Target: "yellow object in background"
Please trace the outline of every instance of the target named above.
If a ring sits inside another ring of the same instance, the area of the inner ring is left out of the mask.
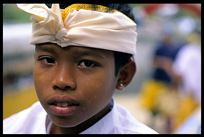
[[[169,127],[168,132],[172,132],[176,131],[189,116],[196,110],[200,107],[200,103],[199,105],[192,96],[193,95],[182,94],[180,95],[176,89],[172,89],[167,86],[166,84],[149,79],[150,80],[145,81],[142,86],[139,98],[140,105],[146,109],[151,111],[153,113],[155,109],[159,114],[166,117],[166,127],[170,126]],[[170,121],[170,125],[168,124]]]
[[[160,95],[162,95],[165,91],[166,93],[167,87],[167,85],[165,83],[156,81],[151,79],[150,79],[146,81],[145,81],[142,86],[140,93],[140,102],[143,107],[147,109],[152,111],[156,108],[157,102],[160,97]]]
[[[35,89],[33,85],[32,85],[27,88],[22,90],[17,90],[19,91],[5,93],[3,97],[3,119],[4,119],[12,115],[13,114],[14,114],[31,106],[34,102],[38,101],[37,95],[36,94]]]
[[[198,104],[194,99],[192,96],[187,96],[183,98],[180,98],[179,108],[176,113],[173,117],[174,127],[172,130],[174,131],[178,129],[181,125],[188,117],[192,115],[192,113],[198,109],[201,105],[202,104]]]

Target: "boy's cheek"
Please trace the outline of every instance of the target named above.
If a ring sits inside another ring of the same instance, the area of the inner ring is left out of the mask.
[[[40,101],[41,101],[41,98],[44,98],[45,95],[43,94],[46,94],[47,91],[50,90],[51,87],[49,87],[49,81],[47,73],[42,73],[42,71],[35,67],[34,66],[33,75],[34,83],[37,95]]]
[[[111,78],[106,75],[107,74],[102,73],[99,75],[94,76],[96,77],[90,77],[86,79],[83,79],[83,81],[80,81],[82,82],[77,84],[81,84],[77,86],[81,89],[78,90],[82,91],[82,94],[87,97],[90,97],[89,101],[90,100],[93,104],[93,101],[97,101],[96,102],[100,100],[101,101],[105,101],[109,99],[107,98],[111,98],[113,93],[115,89],[115,84],[114,77],[111,81]]]

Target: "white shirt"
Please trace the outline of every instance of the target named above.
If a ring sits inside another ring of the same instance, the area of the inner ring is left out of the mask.
[[[107,114],[100,120],[90,127],[79,134],[157,134],[157,132],[156,132],[140,122],[135,119],[126,109],[119,105],[114,103],[113,107],[111,111]],[[44,134],[49,133],[49,128],[51,124],[50,120],[45,111],[41,105],[40,102],[36,102],[30,107],[3,120],[3,133],[6,134]]]

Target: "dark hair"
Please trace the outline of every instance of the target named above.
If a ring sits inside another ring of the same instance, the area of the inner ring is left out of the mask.
[[[96,7],[96,5],[102,5],[108,7],[111,11],[111,9],[115,9],[121,12],[127,16],[135,22],[134,14],[133,14],[131,5],[129,4],[121,4],[113,3],[115,4],[107,3],[90,3],[93,5],[93,9],[97,8]],[[115,59],[115,76],[117,76],[120,68],[124,66],[132,56],[131,54],[119,52],[113,51]],[[60,4],[60,8],[63,9],[64,9],[70,5],[74,3],[67,3],[65,4]],[[49,7],[51,7],[52,4],[48,3],[45,4]]]

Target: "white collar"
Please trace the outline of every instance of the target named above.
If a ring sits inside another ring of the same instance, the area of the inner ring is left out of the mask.
[[[106,115],[93,125],[87,129],[80,133],[81,134],[104,134],[111,133],[113,129],[117,123],[115,122],[118,120],[114,120],[114,116],[116,118],[114,115],[115,108],[114,105],[115,107],[114,103],[115,105],[113,98],[111,101],[111,111],[108,113]]]

